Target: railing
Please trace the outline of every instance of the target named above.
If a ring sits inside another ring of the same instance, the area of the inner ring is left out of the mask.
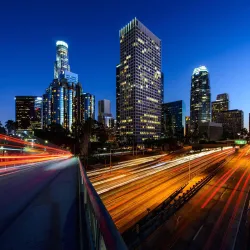
[[[87,226],[88,234],[90,249],[101,250],[128,250],[110,215],[106,209],[99,196],[96,191],[92,185],[80,160],[79,159],[80,173],[80,180],[81,188],[80,190],[82,199],[80,201],[80,207],[83,201],[83,205],[80,209],[85,217]],[[80,232],[83,233],[82,227]],[[83,250],[83,243],[81,246]]]

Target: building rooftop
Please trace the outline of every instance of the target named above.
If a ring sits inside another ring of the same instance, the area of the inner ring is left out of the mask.
[[[208,72],[208,70],[205,66],[201,66],[199,67],[194,69],[193,74],[194,75],[196,75],[200,73],[201,72]]]
[[[123,36],[131,30],[132,28],[137,27],[148,36],[153,40],[159,45],[161,44],[161,40],[155,35],[144,25],[135,17],[135,18],[126,25],[121,29],[120,28],[119,35],[120,37]]]

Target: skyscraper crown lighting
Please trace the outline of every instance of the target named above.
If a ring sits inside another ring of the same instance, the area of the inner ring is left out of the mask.
[[[201,72],[208,72],[208,70],[205,66],[201,66],[199,67],[194,69],[193,74],[194,75],[196,75],[200,73]]]
[[[62,41],[57,41],[56,44],[56,46],[61,46],[59,45],[64,46],[67,48],[68,48],[68,44],[66,42]]]

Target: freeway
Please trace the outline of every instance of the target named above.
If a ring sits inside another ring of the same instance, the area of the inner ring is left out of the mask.
[[[0,250],[15,249],[78,249],[77,198],[77,170],[78,162],[76,158],[68,158],[70,159],[61,158],[43,162],[12,167],[1,169],[0,176],[0,198],[1,202],[0,225]]]
[[[219,170],[218,174],[211,179],[206,185],[202,187],[198,193],[190,200],[165,223],[148,238],[142,245],[142,249],[202,249],[206,250],[211,249],[238,249],[240,250],[249,249],[246,232],[249,226],[249,220],[246,224],[247,214],[247,208],[249,204],[250,170],[250,146],[245,146],[241,151]]]
[[[171,160],[165,156],[158,159],[149,158],[142,163],[138,162],[130,162],[130,164],[123,163],[111,169],[106,168],[96,171],[87,172],[93,185],[102,199],[106,207],[120,232],[123,233],[143,217],[151,210],[160,204],[179,187],[188,182],[190,174],[190,178],[202,173],[215,164],[220,162],[225,159],[235,151],[231,148],[222,150],[216,150],[204,152]]]

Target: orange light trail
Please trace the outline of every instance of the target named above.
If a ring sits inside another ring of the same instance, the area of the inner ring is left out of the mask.
[[[222,181],[209,197],[207,199],[203,204],[201,207],[202,209],[206,207],[206,206],[210,201],[216,194],[229,178],[235,173],[238,168],[239,170],[239,166],[238,166],[226,176],[225,175],[223,176],[224,178]]]
[[[226,204],[224,208],[223,209],[222,213],[220,215],[219,219],[218,219],[208,240],[204,249],[204,250],[209,249],[215,234],[219,228],[220,225],[225,214],[228,209],[231,202],[239,186],[243,180],[248,171],[248,169],[247,168],[237,183]]]
[[[230,220],[226,233],[225,233],[222,241],[222,245],[220,249],[222,250],[225,249],[226,245],[226,241],[228,236],[229,231],[232,227],[233,222],[237,214],[237,212],[239,208],[241,201],[243,197],[244,191],[248,183],[250,178],[250,173],[246,179],[241,192],[236,202],[236,206],[235,207],[232,215],[230,219]]]

